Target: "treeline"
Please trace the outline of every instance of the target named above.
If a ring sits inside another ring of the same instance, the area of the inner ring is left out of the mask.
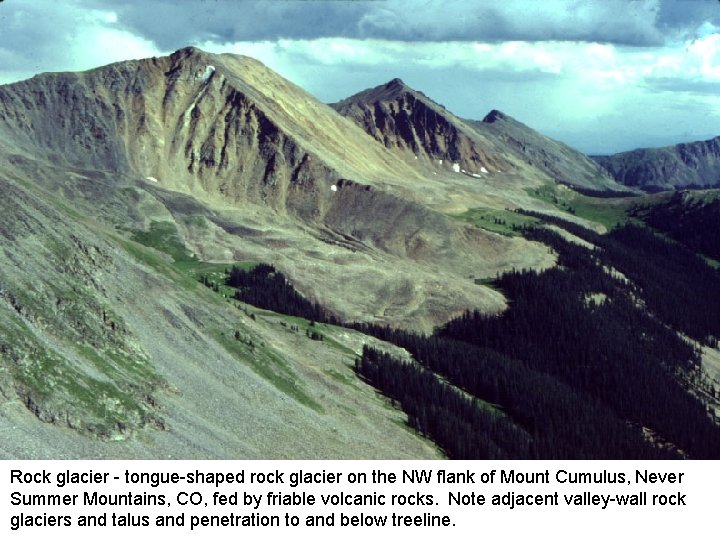
[[[356,372],[382,392],[397,401],[408,415],[409,426],[436,442],[451,459],[496,459],[529,458],[531,439],[529,434],[509,420],[500,412],[440,380],[436,374],[411,361],[398,360],[390,355],[365,346],[361,357],[356,360]]]
[[[285,276],[271,265],[262,263],[249,270],[245,270],[233,266],[226,278],[225,284],[237,289],[234,296],[237,300],[253,305],[260,308],[303,318],[313,321],[335,324],[339,322],[333,315],[319,304],[311,301],[299,294]]]
[[[509,309],[497,317],[469,311],[429,336],[363,323],[345,325],[407,349],[415,361],[401,361],[366,346],[356,365],[357,373],[395,401],[407,412],[411,426],[438,443],[451,458],[631,459],[679,457],[677,448],[659,447],[647,441],[640,428],[649,428],[695,458],[720,458],[720,430],[707,415],[705,405],[688,391],[685,375],[699,368],[699,352],[677,335],[677,331],[710,342],[709,335],[720,335],[720,274],[691,252],[640,227],[625,226],[603,236],[561,219],[529,213],[559,225],[596,246],[593,250],[568,242],[551,230],[535,226],[520,230],[528,238],[546,244],[558,253],[559,265],[544,272],[518,271],[500,276],[495,283],[509,299]],[[262,265],[248,271],[233,268],[225,283],[237,289],[236,298],[259,307],[320,322],[342,324],[321,306],[302,297],[274,266]],[[617,278],[620,271],[630,282]]]
[[[541,273],[530,271],[513,272],[500,277],[495,283],[509,299],[509,309],[499,316],[488,316],[475,311],[446,324],[440,335],[495,350],[521,362],[534,371],[545,373],[575,389],[581,396],[591,396],[612,410],[618,417],[655,430],[696,457],[708,458],[720,456],[720,431],[707,416],[705,405],[684,388],[682,373],[692,372],[700,363],[698,353],[662,320],[643,309],[635,289],[610,277],[608,262],[602,249],[592,251],[567,242],[552,231],[540,228],[527,230],[527,236],[552,246],[559,254],[560,266]],[[616,237],[640,244],[644,236],[633,227]],[[629,269],[616,266],[622,273]],[[629,239],[625,234],[638,233]]]
[[[636,192],[612,190],[608,189],[602,190],[597,190],[566,184],[562,184],[583,195],[596,198],[620,198],[637,197],[641,195]]]
[[[628,424],[603,403],[546,374],[541,373],[514,359],[491,350],[436,336],[422,336],[410,332],[367,324],[353,324],[353,328],[405,348],[420,365],[414,368],[382,355],[373,363],[381,365],[370,373],[359,363],[359,372],[377,387],[394,399],[398,400],[411,417],[427,397],[421,387],[416,388],[407,382],[413,369],[430,371],[472,396],[496,407],[499,425],[507,425],[501,438],[497,436],[498,430],[473,435],[474,439],[489,439],[467,458],[484,458],[487,446],[495,447],[510,459],[646,459],[675,457],[672,453],[655,448],[645,442],[639,429]],[[448,441],[432,432],[426,433],[452,456],[452,439],[463,440],[468,434],[456,431]],[[513,425],[521,428],[528,436],[519,438],[517,432],[512,430]],[[443,410],[443,404],[428,401],[435,410]]]
[[[668,203],[645,207],[636,207],[631,211],[631,215],[638,217],[644,221],[653,228],[665,234],[693,250],[713,259],[720,261],[720,203],[720,199],[708,202],[700,200],[686,200],[686,196],[680,192],[676,192]]]
[[[600,248],[593,256],[602,258],[602,264],[620,270],[634,285],[634,294],[642,299],[647,309],[668,325],[699,341],[714,346],[720,333],[720,272],[708,265],[704,259],[683,245],[662,238],[649,229],[635,225],[627,225],[615,229],[608,234],[602,235],[557,217],[522,210],[523,214],[539,218],[546,222],[555,224]],[[542,238],[537,236],[542,229],[527,229],[530,238],[536,237],[541,241],[547,241],[547,234]]]

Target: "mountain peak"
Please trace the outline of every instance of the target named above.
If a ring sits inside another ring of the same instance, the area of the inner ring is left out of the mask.
[[[180,56],[186,58],[192,56],[203,56],[209,54],[204,51],[194,46],[187,46],[182,48],[175,51],[171,56]]]
[[[479,131],[501,140],[508,150],[515,152],[525,162],[542,171],[557,182],[568,184],[595,190],[623,191],[622,186],[618,185],[604,170],[586,156],[561,142],[553,140],[518,120],[494,108],[480,121],[469,121],[470,125]]]
[[[337,103],[337,106],[354,103],[373,103],[394,100],[403,95],[410,93],[414,95],[421,95],[411,88],[400,78],[394,78],[386,83],[372,88],[367,89],[351,96]]]
[[[483,118],[482,123],[493,123],[499,120],[507,120],[509,117],[504,113],[496,109],[493,109]]]
[[[416,160],[423,156],[435,166],[445,165],[457,173],[476,174],[501,171],[506,164],[505,160],[494,153],[492,143],[442,106],[421,92],[408,86],[399,78],[395,78],[386,83],[363,91],[332,105],[339,113],[352,119],[369,134],[388,148],[398,148],[407,153],[410,159]]]
[[[398,88],[407,89],[409,88],[402,79],[398,78],[395,78],[385,84],[385,87],[389,89],[392,88]]]

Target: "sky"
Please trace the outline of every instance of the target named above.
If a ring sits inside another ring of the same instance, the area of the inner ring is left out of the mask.
[[[499,109],[543,133],[588,153],[598,154],[712,138],[720,133],[720,0],[705,0],[185,0],[0,0],[0,84],[14,82],[44,71],[82,70],[120,60],[163,55],[191,44],[210,52],[231,52],[253,56],[325,102],[332,102],[398,77],[463,118],[480,119],[492,109]]]

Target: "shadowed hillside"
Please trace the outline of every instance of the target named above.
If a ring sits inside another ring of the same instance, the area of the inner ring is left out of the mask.
[[[660,148],[639,149],[607,156],[593,156],[594,160],[607,170],[618,182],[628,186],[640,188],[647,191],[670,190],[678,188],[706,188],[718,186],[720,182],[720,136],[709,140],[686,143]]]

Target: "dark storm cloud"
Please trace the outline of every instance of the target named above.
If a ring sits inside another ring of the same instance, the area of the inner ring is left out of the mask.
[[[332,101],[399,76],[462,116],[479,119],[491,108],[502,109],[543,132],[590,152],[623,150],[635,146],[701,138],[715,132],[720,110],[715,93],[720,75],[720,2],[713,0],[392,0],[384,1],[88,0],[6,0],[0,4],[0,83],[16,81],[42,71],[81,70],[119,60],[164,54],[191,43],[212,51],[252,55],[323,100]]]
[[[703,21],[719,20],[720,4],[714,0],[492,0],[425,0],[322,1],[310,0],[189,0],[181,2],[170,0],[121,0],[114,2],[99,0],[81,0],[85,6],[116,11],[120,17],[120,23],[164,48],[175,48],[179,41],[248,41],[329,37],[368,38],[410,41],[545,41],[594,41],[636,46],[655,46],[680,33],[693,31]]]
[[[710,22],[717,26],[720,26],[720,3],[716,0],[666,0],[661,2],[657,20],[658,28],[667,29],[692,30],[704,21]]]
[[[99,0],[81,0],[83,5],[99,9],[109,9],[118,13],[121,24],[143,36],[152,39],[162,48],[173,48],[178,46],[178,40],[193,41],[209,40],[226,42],[271,40],[283,38],[306,39],[356,34],[356,23],[374,2],[292,1],[200,0],[177,1],[173,0],[121,0],[114,2]]]

